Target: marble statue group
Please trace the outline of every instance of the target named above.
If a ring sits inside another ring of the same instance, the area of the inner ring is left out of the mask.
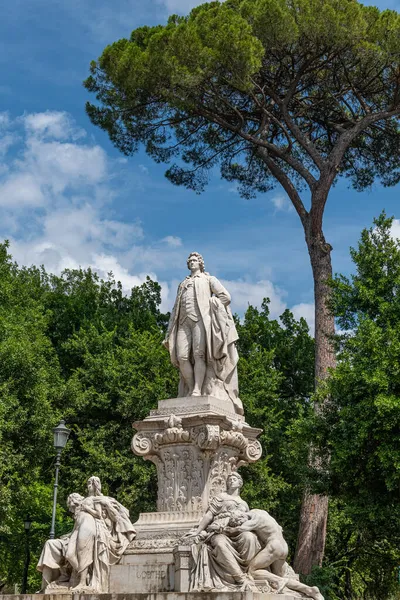
[[[193,592],[268,592],[272,595],[291,594],[285,598],[308,598],[324,600],[318,588],[303,584],[287,562],[288,548],[281,527],[266,510],[251,509],[240,496],[243,480],[237,469],[261,458],[262,449],[257,437],[262,432],[246,423],[238,389],[236,341],[238,337],[230,306],[231,296],[220,281],[206,272],[202,256],[194,251],[187,259],[189,274],[179,286],[164,342],[173,364],[180,370],[178,398],[158,400],[158,404],[143,421],[134,422],[133,453],[156,463],[158,479],[157,512],[141,514],[133,527],[128,510],[114,498],[102,494],[100,478],[92,476],[88,480],[86,498],[77,493],[69,494],[67,504],[74,520],[72,532],[58,539],[50,539],[45,544],[37,567],[42,574],[42,590],[46,592],[122,593]]]
[[[282,529],[273,517],[264,510],[250,510],[247,504],[239,495],[243,482],[240,473],[234,472],[227,477],[227,491],[212,498],[207,511],[196,529],[187,534],[186,541],[192,545],[194,562],[191,589],[195,591],[244,591],[251,590],[258,591],[258,587],[279,593],[285,588],[299,592],[315,600],[324,600],[318,588],[305,585],[300,582],[286,561],[288,553],[288,546],[283,536]]]
[[[112,497],[104,496],[101,492],[101,483],[99,477],[91,476],[87,483],[88,494],[86,498],[77,493],[73,493],[68,496],[67,505],[74,519],[74,526],[72,532],[58,539],[48,540],[44,547],[37,567],[42,573],[42,589],[71,589],[75,591],[85,591],[107,592],[110,566],[119,560],[125,549],[135,536],[135,530],[129,518],[129,511]]]

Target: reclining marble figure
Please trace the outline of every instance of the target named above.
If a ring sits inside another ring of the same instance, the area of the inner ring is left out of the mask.
[[[93,476],[87,480],[88,496],[85,498],[79,494],[74,493],[68,497],[67,504],[74,518],[74,526],[72,531],[67,535],[55,540],[51,539],[46,542],[37,566],[38,570],[42,572],[42,590],[49,588],[65,588],[77,591],[109,592],[108,587],[110,566],[117,563],[128,545],[136,536],[135,530],[129,518],[129,511],[112,497],[104,496],[101,492],[101,483],[99,478]]]
[[[179,397],[209,395],[222,399],[231,400],[237,414],[243,415],[243,407],[238,394],[238,386],[237,367],[238,355],[235,343],[238,338],[234,320],[229,307],[231,300],[230,294],[217,278],[205,272],[203,256],[193,251],[186,260],[190,273],[179,285],[176,300],[172,311],[164,344],[169,351],[171,361],[180,371]]]
[[[235,472],[227,478],[227,490],[212,499],[206,513],[195,530],[191,531],[182,539],[182,543],[191,544],[194,563],[191,579],[191,590],[196,591],[237,591],[269,589],[280,594],[285,588],[299,592],[302,596],[318,600],[324,600],[317,587],[308,586],[300,582],[286,561],[288,553],[288,547],[282,533],[282,529],[267,511],[255,509],[250,511],[247,503],[240,498],[240,490],[244,482],[239,473]]]

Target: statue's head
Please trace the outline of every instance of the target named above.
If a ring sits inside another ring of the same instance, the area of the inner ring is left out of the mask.
[[[226,483],[228,492],[230,490],[241,489],[243,485],[243,480],[241,476],[238,472],[232,472],[228,477]]]
[[[197,261],[201,272],[203,273],[205,270],[204,260],[202,256],[202,255],[197,252],[192,252],[188,257],[187,262],[187,266],[190,271],[192,269],[191,264],[193,264],[193,261]]]
[[[84,499],[85,498],[81,495],[77,493],[73,493],[68,496],[67,501],[67,506],[70,511],[70,512],[75,513],[76,509],[80,506]]]
[[[88,492],[90,496],[100,496],[101,494],[101,483],[100,478],[95,476],[91,476],[88,480],[87,482],[87,486]]]
[[[230,515],[228,525],[231,527],[237,527],[241,525],[249,519],[249,515],[240,510],[233,510]]]

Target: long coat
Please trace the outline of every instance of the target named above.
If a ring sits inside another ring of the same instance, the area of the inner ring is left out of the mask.
[[[238,357],[235,343],[239,338],[229,305],[231,300],[230,294],[224,287],[217,278],[206,273],[199,273],[193,277],[196,300],[206,333],[206,356],[208,371],[203,389],[208,388],[208,393],[213,396],[212,384],[210,380],[210,367],[212,368],[213,376],[221,382],[226,393],[233,402],[236,410],[240,415],[244,412],[238,395],[237,372],[236,368]],[[185,283],[190,275],[179,285],[176,299],[169,322],[166,340],[172,363],[179,369],[179,362],[177,358],[177,333],[179,325],[179,316],[181,299]],[[179,396],[187,395],[186,385],[181,376]]]

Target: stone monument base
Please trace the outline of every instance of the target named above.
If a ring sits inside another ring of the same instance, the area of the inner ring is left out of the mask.
[[[299,600],[297,596],[285,594],[278,594],[248,591],[244,592],[194,592],[184,593],[170,592],[165,593],[161,592],[155,593],[135,593],[132,589],[132,592],[122,594],[114,593],[88,594],[57,593],[49,594],[2,595],[2,600],[201,600]]]
[[[132,441],[132,448],[135,454],[156,463],[158,478],[158,491],[157,512],[141,514],[134,526],[137,536],[130,544],[118,564],[111,566],[109,591],[118,594],[131,593],[190,592],[191,548],[179,545],[184,535],[198,526],[210,503],[210,499],[225,491],[227,477],[239,467],[256,461],[261,455],[261,447],[257,437],[262,431],[248,425],[242,416],[236,415],[232,400],[205,396],[159,400],[157,409],[150,410],[150,415],[142,421],[133,424],[137,432]]]

